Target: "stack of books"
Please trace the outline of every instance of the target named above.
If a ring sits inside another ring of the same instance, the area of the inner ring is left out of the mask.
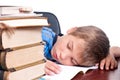
[[[43,53],[44,43],[41,38],[41,30],[43,26],[47,26],[49,27],[48,19],[45,17],[40,16],[36,15],[37,16],[31,15],[32,16],[28,15],[29,16],[4,16],[0,17],[0,68],[1,66],[0,75],[0,80],[31,80],[44,74],[44,68],[45,62]]]

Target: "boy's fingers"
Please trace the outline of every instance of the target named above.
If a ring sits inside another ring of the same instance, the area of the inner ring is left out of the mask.
[[[105,59],[103,59],[100,63],[100,69],[103,70],[105,65]]]
[[[55,62],[49,61],[48,61],[50,64],[51,65],[55,68],[59,70],[60,70],[61,67],[57,64]]]
[[[45,69],[46,73],[50,73],[51,74],[55,73],[56,74],[60,73],[61,69],[60,71],[60,66],[59,66],[55,63],[51,61],[47,61],[45,67]],[[54,73],[51,73],[52,72]]]
[[[59,72],[59,70],[58,70],[53,67],[48,67],[46,68],[45,69],[45,73],[51,75],[58,74]]]
[[[110,68],[112,69],[117,68],[117,64],[118,66],[117,61],[113,61],[112,63],[111,61],[111,65]]]
[[[54,75],[55,73],[48,69],[45,69],[45,74],[50,75]]]
[[[115,65],[114,63],[111,63],[110,69],[112,69],[116,66]]]
[[[105,69],[108,70],[109,70],[110,66],[112,66],[112,67],[114,66],[110,64],[113,63],[109,60],[106,60]]]

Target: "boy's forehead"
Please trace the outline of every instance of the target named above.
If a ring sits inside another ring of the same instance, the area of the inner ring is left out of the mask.
[[[75,52],[79,54],[80,54],[84,51],[85,47],[85,40],[83,39],[75,38],[77,39],[73,40],[73,49],[74,51],[72,52]]]
[[[85,48],[85,40],[81,38],[79,38],[75,36],[70,35],[66,35],[62,38],[65,38],[62,40],[66,39],[64,40],[69,42],[67,43],[72,42],[73,48],[78,51],[81,51],[79,49],[83,48],[84,46]]]

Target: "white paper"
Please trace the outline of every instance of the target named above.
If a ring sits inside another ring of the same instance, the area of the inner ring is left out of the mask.
[[[84,74],[86,72],[90,69],[95,69],[99,68],[95,66],[89,67],[84,67],[70,66],[60,65],[62,70],[59,74],[51,75],[53,76],[47,75],[38,80],[71,80],[78,72],[83,71]]]

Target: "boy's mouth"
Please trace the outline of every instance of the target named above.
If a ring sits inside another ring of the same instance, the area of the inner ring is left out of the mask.
[[[53,53],[53,58],[56,60],[58,60],[57,54],[55,53]]]

